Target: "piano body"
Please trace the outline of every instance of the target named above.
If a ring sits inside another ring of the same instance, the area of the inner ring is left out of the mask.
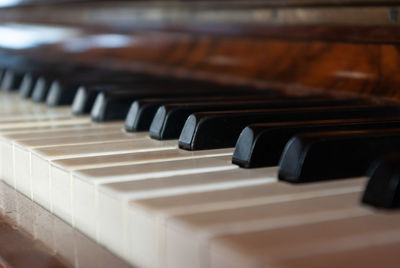
[[[21,0],[0,2],[0,65],[1,69],[0,144],[0,215],[0,267],[198,267],[397,267],[400,247],[400,214],[394,209],[400,205],[398,192],[400,139],[400,75],[399,1],[357,0],[162,1],[71,1]]]

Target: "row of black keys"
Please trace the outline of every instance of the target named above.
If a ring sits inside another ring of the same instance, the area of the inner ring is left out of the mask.
[[[319,95],[304,97],[292,97],[279,95],[276,91],[251,91],[239,87],[228,91],[225,87],[200,82],[176,80],[168,78],[160,78],[79,68],[75,68],[72,72],[67,72],[69,79],[55,79],[57,71],[53,70],[53,75],[25,74],[9,71],[3,73],[2,86],[5,90],[19,89],[21,96],[39,102],[45,100],[51,106],[71,104],[76,115],[90,113],[94,121],[118,120],[126,117],[125,124],[127,131],[142,131],[149,130],[151,137],[162,140],[179,138],[179,146],[184,149],[197,150],[230,147],[236,146],[233,158],[234,163],[246,168],[274,166],[279,165],[279,179],[291,182],[307,182],[364,175],[370,164],[377,157],[393,151],[400,151],[397,147],[400,142],[400,107],[395,105],[371,105],[360,99],[336,98]],[[369,190],[365,194],[364,201],[378,206],[391,207],[400,205],[396,203],[398,198],[389,198],[397,195],[397,186],[391,180],[371,180]],[[382,174],[382,168],[374,168],[374,174]],[[382,197],[392,202],[382,202]],[[41,96],[40,101],[34,96]],[[381,177],[373,174],[372,178]],[[382,194],[383,190],[391,192]],[[60,77],[62,71],[58,70]]]

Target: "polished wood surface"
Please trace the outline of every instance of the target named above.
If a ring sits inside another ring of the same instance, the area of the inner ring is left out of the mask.
[[[50,268],[61,267],[69,267],[63,264],[59,259],[48,252],[48,250],[38,243],[30,239],[21,232],[13,228],[13,226],[2,217],[0,219],[0,267],[46,267]]]
[[[129,265],[60,219],[9,186],[0,181],[0,268],[11,268],[40,267],[44,268],[93,267],[130,267]]]
[[[80,50],[78,45],[85,40],[89,43],[96,35],[88,36],[66,41],[65,45],[52,45],[45,49],[37,49],[29,53],[32,57],[74,61],[82,63],[90,63],[109,68],[146,72],[165,75],[218,81],[222,83],[253,85],[261,89],[266,88],[281,88],[296,94],[307,91],[325,91],[339,93],[350,93],[394,99],[399,99],[400,79],[398,75],[400,66],[399,62],[400,52],[395,44],[365,44],[337,42],[267,39],[201,36],[192,36],[188,34],[178,34],[156,33],[151,32],[123,35],[128,46],[107,49],[103,47],[94,45]]]
[[[50,27],[52,31],[62,31],[66,36],[55,41],[40,43],[30,47],[9,50],[5,51],[43,61],[74,62],[130,71],[214,81],[227,84],[242,84],[256,87],[260,89],[279,88],[295,94],[307,92],[326,91],[336,94],[359,94],[385,100],[399,100],[399,53],[400,31],[397,1],[382,1],[330,0],[323,1],[303,0],[288,0],[284,1],[215,1],[211,2],[193,1],[105,1],[93,3],[92,1],[60,2],[56,5],[46,4],[0,9],[1,28],[35,33],[35,26]],[[36,36],[43,35],[40,28]]]

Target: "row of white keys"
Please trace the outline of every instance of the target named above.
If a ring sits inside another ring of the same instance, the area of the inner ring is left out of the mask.
[[[233,149],[215,150],[210,150],[192,153],[173,148],[165,147],[158,150],[142,151],[119,154],[91,156],[53,160],[50,164],[51,184],[51,194],[50,199],[52,211],[71,222],[85,227],[80,227],[95,235],[95,228],[91,228],[93,222],[95,207],[95,202],[94,198],[97,185],[111,181],[120,181],[144,178],[151,176],[166,176],[172,173],[174,174],[181,173],[200,172],[206,169],[212,170],[225,168],[228,162],[225,158],[224,161],[201,159],[202,158],[231,156]],[[82,220],[80,215],[76,218],[80,219],[75,223],[74,218],[76,214],[85,215]],[[183,169],[176,164],[186,165]],[[133,146],[131,150],[136,150]],[[94,199],[88,198],[90,195]],[[83,206],[79,205],[81,203],[85,204]],[[147,147],[148,150],[153,147]]]
[[[329,256],[334,263],[334,257],[350,258],[346,250],[357,252],[367,252],[369,246],[389,246],[393,243],[400,243],[400,214],[395,212],[388,213],[377,212],[360,204],[361,193],[365,183],[365,178],[349,179],[335,182],[317,183],[303,185],[286,185],[282,183],[269,184],[263,190],[260,186],[252,188],[252,192],[246,199],[246,193],[249,189],[242,188],[230,197],[221,198],[222,192],[210,192],[206,194],[177,196],[165,198],[156,198],[133,201],[131,209],[131,245],[133,258],[141,258],[158,248],[159,265],[163,267],[285,267],[296,266],[296,259],[300,258],[304,263],[304,267],[320,267],[322,256]],[[156,232],[158,237],[151,237],[158,243],[158,247],[143,247],[149,241],[148,236]],[[146,258],[148,262],[143,261],[143,265],[155,267],[156,263],[148,263],[153,260]],[[264,191],[264,199],[256,194]],[[392,266],[396,263],[392,254]],[[353,258],[363,258],[356,254]]]
[[[21,99],[19,95],[14,93],[10,94],[6,94],[0,91],[0,120],[6,117],[10,119],[21,119],[38,118],[46,116],[52,116],[53,118],[56,116],[71,116],[71,110],[68,106],[58,107],[50,107],[43,103],[38,104],[28,100]]]
[[[153,196],[162,196],[174,194],[189,190],[194,191],[205,191],[210,189],[214,186],[221,188],[230,188],[250,184],[257,184],[264,180],[265,174],[260,174],[247,178],[241,173],[233,173],[219,179],[210,180],[214,174],[209,174],[181,178],[172,176],[183,174],[201,173],[227,169],[239,169],[230,163],[232,149],[195,152],[188,152],[177,149],[177,141],[172,141],[170,147],[148,147],[161,142],[148,140],[148,144],[142,140],[131,148],[127,142],[115,142],[100,144],[91,144],[67,146],[58,146],[54,144],[49,147],[30,148],[31,157],[30,161],[32,184],[34,188],[38,188],[37,195],[33,188],[33,196],[34,200],[49,208],[68,221],[71,217],[78,228],[93,237],[98,237],[100,242],[111,247],[113,251],[119,253],[128,251],[124,246],[128,242],[118,243],[118,237],[124,237],[125,226],[122,217],[107,221],[107,208],[98,207],[97,200],[107,200],[109,194],[105,195],[101,194],[97,197],[97,186],[111,184],[118,188],[118,184],[127,181],[137,180],[138,184],[123,188],[130,190],[124,195],[120,196],[118,191],[114,191],[116,195],[113,203],[107,207],[117,208],[116,212],[124,216],[129,199],[140,197],[140,192],[149,194],[153,191]],[[175,183],[165,184],[160,178],[168,176],[174,179]],[[45,177],[47,168],[50,168],[48,181],[42,184],[36,182]],[[122,165],[112,168],[100,168],[101,165]],[[50,202],[39,200],[44,196],[50,196]],[[115,230],[124,225],[124,229],[115,236]],[[100,221],[98,214],[101,210],[104,221]],[[51,194],[39,192],[46,188]],[[109,155],[116,152],[125,152],[125,154]],[[32,144],[32,140],[27,140],[24,145]],[[155,180],[155,183],[146,183],[150,179]],[[15,163],[21,163],[19,155]],[[34,172],[41,169],[45,172]],[[79,170],[85,167],[86,162],[86,170]],[[18,138],[25,138],[22,134]],[[130,156],[125,155],[131,151]],[[19,146],[24,142],[19,141]],[[69,161],[73,166],[68,166]],[[113,208],[108,212],[113,213]],[[160,187],[154,187],[156,183]],[[23,169],[18,166],[17,170]],[[158,150],[153,152],[148,150]],[[41,164],[45,168],[40,168]],[[249,175],[247,170],[245,175]]]
[[[228,267],[265,264],[271,262],[288,264],[298,251],[293,250],[285,258],[278,252],[285,251],[284,247],[269,254],[253,254],[251,247],[259,244],[268,249],[273,246],[264,236],[257,240],[259,233],[276,231],[285,228],[289,229],[332,221],[340,222],[359,217],[370,217],[371,211],[358,206],[358,201],[365,178],[325,183],[310,184],[303,186],[294,186],[276,182],[276,168],[244,170],[230,164],[231,149],[192,153],[178,150],[176,141],[160,142],[141,137],[127,141],[106,141],[97,144],[96,138],[72,134],[61,139],[51,138],[47,145],[34,139],[22,141],[12,140],[13,148],[20,147],[28,152],[29,157],[16,157],[16,163],[23,162],[30,178],[26,192],[38,202],[121,256],[140,266],[149,267],[165,266],[172,267],[193,267],[195,263],[200,267]],[[81,145],[65,145],[74,140],[83,140]],[[308,249],[323,242],[313,240]],[[311,255],[319,252],[308,250],[307,254]],[[21,170],[17,164],[13,170]]]
[[[353,179],[323,183],[315,183],[297,186],[276,182],[276,169],[270,176],[270,180],[266,180],[263,185],[245,186],[232,189],[216,189],[200,193],[189,193],[163,197],[146,198],[130,201],[127,210],[127,223],[129,227],[129,256],[141,266],[150,267],[208,267],[210,258],[208,250],[208,243],[210,239],[223,234],[258,230],[272,224],[285,222],[292,220],[288,217],[291,213],[305,221],[309,220],[309,214],[320,212],[319,206],[325,202],[329,203],[328,210],[342,210],[354,205],[355,194],[357,200],[364,183],[364,178]],[[264,175],[269,174],[263,170]],[[335,200],[329,201],[330,197]]]
[[[136,137],[142,137],[145,135],[128,135],[122,131],[120,124],[103,124],[101,125],[96,125],[86,126],[79,129],[73,129],[62,131],[55,131],[42,134],[43,138],[36,138],[28,139],[20,138],[8,139],[8,143],[4,143],[3,148],[4,148],[3,152],[8,153],[10,152],[14,156],[10,159],[6,159],[2,162],[5,167],[3,170],[3,177],[8,180],[11,180],[11,185],[15,185],[16,188],[29,196],[31,195],[30,181],[29,177],[31,173],[30,163],[32,150],[36,148],[49,148],[56,147],[60,145],[89,144],[94,144],[103,142],[105,139],[112,140],[127,140]]]
[[[31,196],[30,181],[29,177],[31,172],[31,153],[33,149],[48,148],[58,148],[61,146],[83,144],[91,144],[102,143],[106,140],[111,141],[125,141],[137,138],[144,138],[146,134],[127,134],[122,129],[121,121],[120,123],[94,124],[89,124],[84,123],[81,128],[77,129],[76,127],[58,129],[44,129],[33,134],[31,138],[28,133],[11,133],[7,131],[2,136],[2,153],[4,157],[2,157],[2,166],[1,170],[3,179],[10,184],[29,196]],[[45,120],[44,122],[51,122],[55,124],[60,123],[57,121]]]
[[[110,178],[112,183],[121,180],[131,180],[132,164],[138,164],[134,168],[136,179],[143,179],[154,176],[160,177],[177,174],[193,173],[207,171],[230,168],[237,168],[229,163],[232,149],[212,151],[205,151],[192,153],[176,149],[177,141],[167,142],[161,142],[148,139],[144,139],[136,142],[132,139],[128,142],[116,142],[102,141],[102,144],[86,144],[69,146],[57,144],[57,141],[51,137],[54,133],[44,135],[40,141],[36,138],[26,140],[27,136],[23,134],[8,134],[3,137],[13,144],[13,148],[14,174],[18,173],[22,170],[29,170],[25,166],[30,166],[32,170],[28,174],[35,175],[40,180],[47,175],[46,169],[55,170],[50,163],[55,159],[72,158],[65,161],[72,160],[79,156],[83,159],[78,160],[80,164],[74,164],[74,170],[85,168],[112,165],[120,165],[125,164],[124,168],[118,168],[114,171],[119,174],[113,174],[99,182],[107,182]],[[61,190],[61,195],[52,190],[53,179],[49,176],[54,172],[50,172],[48,179],[44,184],[37,183],[37,181],[33,179],[30,184],[39,189],[36,196],[34,189],[32,192],[33,199],[48,208],[52,209],[52,197],[69,197],[70,195],[64,187],[53,187],[57,190]],[[62,170],[68,186],[70,181],[69,174],[73,169],[69,169],[64,167],[58,163],[57,170]],[[65,204],[69,204],[69,202],[56,202],[55,211],[59,206],[61,211],[65,210]],[[27,151],[30,156],[23,156],[17,151],[21,149]],[[44,201],[41,202],[40,199],[48,196],[50,197],[50,202]],[[214,157],[222,156],[222,159],[200,159],[201,158]],[[55,193],[51,195],[41,193],[43,190]],[[66,219],[70,217],[62,213],[58,213]],[[143,163],[146,162],[159,162],[153,165]],[[124,152],[126,153],[114,156],[108,154],[113,154]],[[171,164],[160,163],[162,161],[171,161]],[[140,156],[131,152],[143,152]],[[61,178],[64,176],[54,176],[54,178]],[[93,229],[93,225],[91,225],[88,232]],[[84,195],[80,199],[88,199]],[[63,186],[62,179],[58,180]],[[65,140],[57,140],[64,143]],[[91,141],[85,140],[85,142],[89,143]],[[28,147],[30,146],[41,146],[39,147]],[[198,160],[187,160],[198,158]],[[77,135],[71,138],[76,139]],[[125,154],[131,151],[130,155]],[[16,179],[22,176],[15,176]],[[57,137],[60,132],[56,132]],[[146,152],[150,150],[155,152]],[[98,184],[97,180],[94,185]],[[90,163],[94,161],[94,165]],[[84,221],[89,217],[85,217]]]

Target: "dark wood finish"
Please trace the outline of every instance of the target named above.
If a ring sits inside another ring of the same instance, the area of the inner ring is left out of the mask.
[[[359,94],[369,96],[385,97],[389,99],[399,99],[400,78],[398,74],[400,70],[400,51],[395,44],[371,44],[357,43],[293,40],[241,38],[228,36],[220,37],[205,35],[198,35],[143,32],[126,36],[133,41],[128,46],[111,49],[107,49],[103,47],[86,47],[85,51],[77,52],[69,51],[62,45],[54,45],[48,46],[44,49],[36,49],[27,53],[35,58],[57,60],[61,62],[66,60],[84,63],[94,64],[110,68],[140,71],[182,77],[191,77],[231,84],[250,84],[261,88],[281,88],[297,94],[307,91],[323,91]],[[75,42],[68,40],[69,47]],[[81,38],[76,42],[82,42]]]
[[[115,267],[124,268],[133,267],[114,255],[106,249],[81,233],[25,196],[17,192],[5,183],[0,181],[0,268],[17,268],[36,267],[47,268],[64,267]]]
[[[39,243],[33,240],[10,224],[3,216],[0,216],[0,267],[10,267],[14,268],[33,267],[58,268],[65,267],[69,267],[53,254],[49,250]]]
[[[12,53],[27,55],[35,59],[65,62],[70,61],[112,68],[178,77],[187,77],[229,84],[242,84],[255,86],[261,89],[280,88],[295,94],[302,94],[315,91],[327,91],[336,94],[355,94],[395,100],[399,99],[400,79],[398,75],[400,68],[400,32],[398,10],[393,1],[328,0],[324,1],[306,0],[287,0],[283,1],[216,1],[204,3],[200,1],[168,1],[149,4],[145,1],[100,2],[84,1],[77,3],[59,3],[55,5],[42,5],[0,9],[0,21],[39,23],[68,27],[73,33],[67,40],[26,50],[12,50]],[[112,41],[108,45],[106,39]]]

